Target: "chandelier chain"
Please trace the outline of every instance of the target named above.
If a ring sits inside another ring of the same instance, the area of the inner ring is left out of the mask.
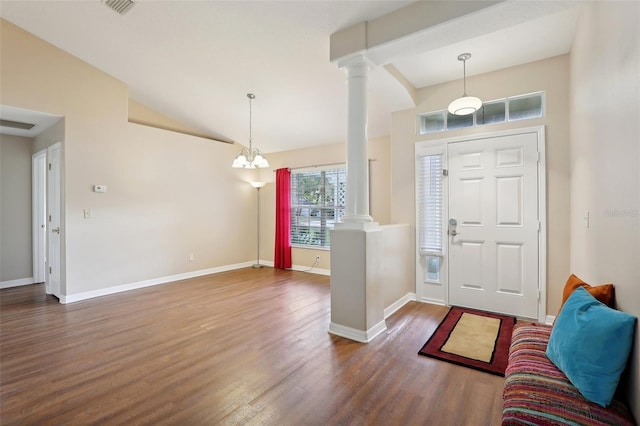
[[[249,117],[249,161],[253,160],[252,139],[252,101],[255,97],[255,95],[251,93],[248,93],[247,96],[249,99],[250,112]]]

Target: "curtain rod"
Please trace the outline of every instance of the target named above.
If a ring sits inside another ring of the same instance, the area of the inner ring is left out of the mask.
[[[346,165],[346,162],[335,162],[337,163],[332,163],[316,164],[308,166],[291,167],[287,168],[289,171],[299,169],[313,168],[330,166],[337,165]],[[376,161],[376,159],[368,159],[369,162]],[[274,174],[277,170],[273,170]]]

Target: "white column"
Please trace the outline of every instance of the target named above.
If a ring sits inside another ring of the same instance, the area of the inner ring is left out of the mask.
[[[347,169],[346,212],[341,223],[336,224],[331,233],[331,320],[329,328],[330,333],[361,342],[369,342],[386,329],[382,283],[382,230],[369,214],[369,189],[367,143],[366,129],[367,123],[367,106],[366,95],[369,64],[363,56],[357,56],[338,64],[341,69],[345,69],[347,73],[348,95]]]
[[[373,218],[369,214],[368,142],[367,137],[367,81],[370,65],[364,56],[358,56],[349,59],[338,65],[347,72],[348,100],[347,161],[346,160],[347,176],[345,215],[342,220],[346,224],[358,225],[373,222]]]

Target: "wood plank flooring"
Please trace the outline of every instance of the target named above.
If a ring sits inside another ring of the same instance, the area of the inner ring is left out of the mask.
[[[493,425],[501,422],[503,378],[417,355],[419,350],[447,312],[445,307],[411,302],[387,319],[388,330],[369,344],[362,344],[328,334],[330,315],[329,277],[290,271],[248,268],[64,305],[44,293],[43,284],[0,290],[0,425],[94,424],[241,425]]]

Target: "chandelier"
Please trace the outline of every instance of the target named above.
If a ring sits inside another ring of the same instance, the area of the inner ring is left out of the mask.
[[[269,163],[263,156],[258,148],[254,148],[252,144],[252,102],[255,97],[251,92],[246,95],[249,99],[249,147],[241,150],[233,161],[232,166],[234,168],[250,168],[248,169],[269,167]]]

